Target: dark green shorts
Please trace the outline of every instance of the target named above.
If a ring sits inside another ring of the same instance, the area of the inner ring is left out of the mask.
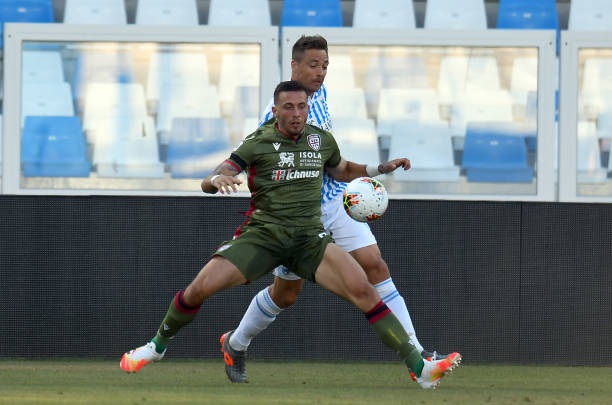
[[[254,222],[242,227],[242,232],[237,238],[223,243],[214,254],[225,257],[233,263],[248,280],[255,280],[270,272],[279,265],[284,265],[291,271],[303,278],[314,282],[314,275],[323,257],[327,244],[332,242],[331,236],[324,231],[323,227],[302,227],[294,228],[270,223]]]

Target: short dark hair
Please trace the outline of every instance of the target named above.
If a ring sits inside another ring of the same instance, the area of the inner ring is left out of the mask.
[[[278,101],[279,95],[282,92],[297,92],[301,91],[308,95],[307,89],[300,83],[291,79],[290,81],[284,81],[278,84],[274,91],[274,104],[276,105]]]
[[[319,35],[315,35],[311,36],[302,35],[294,44],[292,50],[292,58],[298,62],[303,56],[306,50],[312,49],[319,50],[324,50],[327,54],[328,50],[327,40],[323,37]]]

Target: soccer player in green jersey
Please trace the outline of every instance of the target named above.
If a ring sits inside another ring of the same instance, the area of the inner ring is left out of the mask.
[[[423,359],[419,350],[412,344],[402,325],[383,302],[359,265],[352,256],[336,245],[325,231],[321,222],[320,193],[324,169],[337,180],[344,181],[367,175],[366,166],[344,160],[332,135],[328,132],[306,123],[308,111],[307,90],[297,81],[279,83],[274,93],[274,120],[249,135],[213,173],[202,181],[202,190],[207,193],[232,193],[242,181],[234,175],[246,170],[248,174],[252,209],[249,213],[249,219],[237,236],[221,245],[191,283],[174,296],[156,334],[150,342],[124,354],[119,367],[128,372],[136,372],[146,365],[162,358],[170,341],[180,329],[192,321],[205,300],[217,292],[259,278],[281,263],[303,278],[317,284],[350,302],[363,313],[381,341],[395,351],[415,375],[420,386],[424,388],[436,388],[442,377],[458,365],[462,358],[458,352],[440,360]],[[410,166],[409,159],[401,158],[378,165],[380,173],[388,173],[401,167],[406,171]]]

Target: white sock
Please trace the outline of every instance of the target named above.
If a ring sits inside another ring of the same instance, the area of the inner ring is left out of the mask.
[[[398,319],[409,336],[411,342],[421,353],[424,349],[420,342],[419,342],[407,308],[404,300],[397,290],[391,278],[390,278],[375,285],[374,286],[383,301]]]
[[[251,342],[251,340],[264,330],[275,320],[277,315],[282,311],[273,301],[269,293],[268,287],[264,287],[252,300],[239,325],[230,338],[229,343],[233,350],[246,351]]]

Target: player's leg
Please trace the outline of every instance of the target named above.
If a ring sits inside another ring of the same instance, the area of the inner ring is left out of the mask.
[[[324,204],[323,217],[322,217],[325,228],[333,235],[336,244],[352,255],[362,267],[369,281],[376,289],[383,301],[399,320],[410,337],[411,342],[420,352],[424,352],[424,357],[428,357],[429,353],[424,351],[423,347],[419,341],[407,307],[404,299],[398,291],[391,277],[389,269],[380,252],[375,238],[367,224],[355,221],[346,214],[340,200],[334,200]]]
[[[416,372],[420,373],[423,366],[423,360],[418,350],[411,344],[408,336],[401,324],[382,301],[374,288],[368,281],[360,266],[354,259],[335,244],[328,244],[315,274],[315,281],[324,288],[345,299],[350,302],[363,312],[381,340],[395,351],[399,353],[401,358]]]
[[[399,321],[391,311],[382,301],[376,291],[366,278],[364,273],[355,260],[335,244],[329,244],[326,249],[323,258],[316,271],[315,278],[318,284],[350,302],[363,312],[379,338],[382,342],[395,351],[415,375],[416,380],[422,388],[436,388],[441,378],[458,366],[462,356],[454,352],[445,359],[432,361],[422,358],[420,351],[411,343],[408,335]]]
[[[273,284],[259,291],[253,298],[235,331],[231,333],[230,346],[234,349],[240,351],[245,351],[255,337],[269,326],[280,312],[294,303],[297,299],[302,288],[303,280],[298,276],[289,272],[282,265],[281,268],[275,269],[275,276]]]
[[[295,302],[302,288],[303,281],[299,276],[287,271],[284,266],[279,266],[274,271],[275,277],[272,285],[261,290],[255,295],[236,329],[223,334],[220,339],[221,350],[224,356],[225,370],[228,377],[232,382],[241,383],[247,381],[246,364],[246,354],[248,347],[253,339],[273,322],[281,311]]]
[[[120,363],[120,367],[127,372],[136,372],[146,365],[162,358],[170,341],[178,332],[182,328],[190,323],[196,316],[200,307],[204,300],[217,292],[237,285],[244,284],[247,280],[234,264],[224,257],[215,256],[202,268],[196,277],[186,289],[180,291],[174,296],[155,336],[149,343],[124,354]]]
[[[366,246],[350,251],[351,254],[363,268],[369,281],[375,288],[381,297],[383,301],[391,310],[401,322],[409,336],[411,341],[419,351],[424,352],[424,348],[419,341],[407,307],[404,299],[397,289],[391,277],[387,264],[382,257],[377,244]]]

